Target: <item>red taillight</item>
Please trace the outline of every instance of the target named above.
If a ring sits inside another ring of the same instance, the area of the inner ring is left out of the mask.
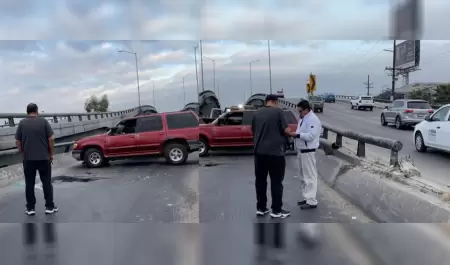
[[[407,109],[403,112],[406,113],[413,113],[413,110],[411,109]]]
[[[427,111],[429,112],[427,113],[433,113],[435,112],[431,109]]]

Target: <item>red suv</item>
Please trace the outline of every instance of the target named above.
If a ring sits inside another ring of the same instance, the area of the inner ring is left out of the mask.
[[[88,137],[77,141],[74,145],[72,156],[76,159],[85,163],[87,167],[94,168],[107,164],[111,160],[115,160],[139,156],[164,156],[167,162],[174,165],[185,164],[189,154],[200,149],[199,138],[199,118],[193,111],[182,111],[184,112],[161,113],[135,117],[126,119],[120,122],[105,134]]]
[[[223,114],[218,118],[209,124],[200,124],[200,140],[201,146],[198,155],[203,156],[207,155],[210,149],[241,148],[253,148],[253,135],[251,129],[252,120],[255,110],[250,110],[247,109],[243,110],[231,111]],[[295,131],[298,125],[298,121],[293,112],[289,110],[284,110],[285,116],[291,130]],[[287,142],[288,146],[292,146],[292,142]]]

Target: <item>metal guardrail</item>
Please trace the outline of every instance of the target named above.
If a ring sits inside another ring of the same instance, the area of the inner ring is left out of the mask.
[[[53,123],[58,123],[60,119],[58,118],[66,118],[68,122],[72,122],[72,117],[78,117],[78,121],[83,121],[83,117],[86,117],[90,121],[92,117],[95,119],[99,119],[114,117],[123,115],[131,113],[139,110],[139,107],[137,107],[130,109],[121,111],[103,112],[79,113],[39,113],[39,117],[52,118]],[[22,113],[0,113],[0,119],[7,119],[8,123],[7,127],[13,127],[17,126],[14,119],[19,119],[26,118],[28,114]],[[149,105],[143,105],[140,110],[148,109],[153,111],[154,107]]]
[[[335,95],[336,100],[344,101],[349,102],[353,97],[353,96]],[[390,100],[385,100],[374,98],[374,102],[381,103],[390,104],[393,102]],[[432,109],[438,109],[443,105],[431,105]]]
[[[330,131],[336,134],[336,137],[334,145],[336,149],[342,147],[342,138],[344,137],[349,138],[358,142],[357,145],[356,155],[359,157],[365,157],[366,151],[366,143],[372,145],[376,146],[390,150],[390,166],[399,166],[398,153],[403,147],[402,142],[395,140],[387,138],[379,137],[352,131],[347,131],[340,128],[332,127],[326,124],[322,124],[323,129],[322,138],[328,139],[328,134]]]

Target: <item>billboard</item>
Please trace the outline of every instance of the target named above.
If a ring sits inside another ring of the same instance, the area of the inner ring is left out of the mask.
[[[397,69],[405,69],[414,67],[418,67],[420,62],[420,40],[408,40],[396,45],[396,53],[395,64]]]

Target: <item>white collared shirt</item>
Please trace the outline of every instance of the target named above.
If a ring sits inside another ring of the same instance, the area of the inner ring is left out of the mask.
[[[300,138],[297,138],[295,142],[296,148],[300,150],[311,149],[315,149],[319,148],[319,143],[322,127],[322,125],[318,117],[313,113],[315,112],[311,111],[301,119],[299,121],[296,132],[298,134],[300,134]]]

